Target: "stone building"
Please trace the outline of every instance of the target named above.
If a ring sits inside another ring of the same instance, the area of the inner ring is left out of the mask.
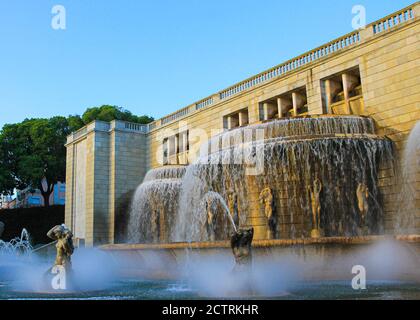
[[[420,117],[420,18],[420,2],[410,6],[332,41],[183,108],[148,125],[141,125],[118,121],[107,123],[96,121],[69,136],[67,141],[66,224],[72,227],[77,238],[89,245],[115,242],[115,218],[121,206],[141,181],[148,169],[170,164],[187,164],[192,162],[203,139],[207,139],[221,131],[278,118],[322,114],[355,114],[369,116],[375,121],[377,132],[393,140],[401,156],[408,135]],[[386,173],[381,175],[380,182],[386,196],[385,209],[387,230],[391,230],[395,205],[395,187]],[[416,207],[417,217],[416,228],[420,230],[420,204],[417,197]],[[420,190],[420,172],[415,172],[416,188]]]

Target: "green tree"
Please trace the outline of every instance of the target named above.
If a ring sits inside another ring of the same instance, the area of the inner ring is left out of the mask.
[[[88,108],[82,116],[83,123],[87,124],[95,120],[99,120],[109,122],[113,120],[119,120],[133,122],[135,123],[146,124],[151,122],[155,119],[146,115],[140,116],[133,115],[130,111],[117,106],[107,105],[103,105],[99,107]]]
[[[49,206],[49,198],[54,189],[54,184],[59,181],[61,182],[65,181],[66,150],[64,146],[67,135],[80,127],[80,123],[74,118],[56,117],[48,119],[27,119],[20,123],[5,125],[0,133],[0,172],[3,172],[0,177],[0,189],[5,193],[12,193],[14,188],[23,189],[29,186],[38,188],[41,192],[44,199],[45,206]]]
[[[69,128],[71,131],[72,132],[77,130],[81,128],[85,125],[82,119],[79,115],[71,115],[69,116],[68,117],[68,122]]]
[[[11,190],[12,192],[14,188],[14,180],[11,168],[11,163],[8,158],[9,158],[5,147],[2,142],[3,140],[2,135],[0,135],[0,194],[11,194]]]
[[[146,124],[154,120],[151,116],[135,116],[129,111],[117,106],[104,105],[100,107],[88,108],[81,118],[79,115],[72,115],[66,118],[59,116],[48,119],[26,119],[21,123],[5,125],[0,132],[0,193],[7,194],[12,194],[14,189],[37,188],[41,191],[45,205],[49,207],[49,198],[54,189],[55,182],[65,182],[66,152],[65,146],[67,135],[79,129],[88,123],[94,120],[111,121],[115,119],[143,124]]]

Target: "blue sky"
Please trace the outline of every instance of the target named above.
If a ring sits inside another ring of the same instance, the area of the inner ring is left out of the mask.
[[[414,0],[319,1],[241,0],[155,0],[151,1],[133,0],[56,0],[52,1],[44,0],[0,0],[0,128],[6,123],[18,122],[27,117],[48,117],[56,115],[81,114],[87,107],[111,104],[122,106],[139,115],[147,114],[158,118],[196,101],[228,86],[351,31],[352,7],[357,4],[365,5],[368,23],[411,4]],[[58,3],[66,8],[66,30],[54,30],[51,26],[51,8]]]

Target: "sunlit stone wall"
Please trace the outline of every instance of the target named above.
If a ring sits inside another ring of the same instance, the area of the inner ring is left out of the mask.
[[[143,126],[117,121],[109,123],[96,121],[69,136],[67,143],[67,171],[66,182],[69,187],[66,194],[66,212],[65,223],[75,230],[83,230],[84,237],[76,237],[76,240],[87,245],[93,245],[114,242],[115,219],[120,204],[127,201],[127,195],[130,191],[134,190],[145,174],[147,166],[147,140]],[[82,202],[79,198],[80,186],[84,186],[86,194],[84,198],[85,208],[79,208]],[[84,227],[77,223],[80,216],[85,217]],[[76,153],[85,150],[84,155]],[[86,166],[79,166],[84,160]]]

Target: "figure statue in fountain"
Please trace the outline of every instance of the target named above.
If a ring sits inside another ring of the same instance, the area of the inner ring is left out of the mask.
[[[49,231],[48,230],[47,236],[51,239],[57,241],[56,247],[57,251],[55,265],[63,266],[67,270],[71,270],[71,256],[74,252],[73,239],[73,235],[71,231],[63,224],[62,225],[58,225],[54,227]]]
[[[321,236],[320,227],[320,215],[321,211],[320,194],[322,189],[322,185],[321,181],[317,178],[313,181],[313,186],[308,186],[308,190],[310,194],[311,201],[312,217],[312,226],[311,237],[314,238],[318,238]]]
[[[232,216],[233,221],[236,226],[239,226],[240,218],[239,220],[238,203],[237,195],[234,191],[230,191],[228,195],[228,205],[229,211]]]
[[[73,235],[69,228],[68,228],[63,224],[54,227],[49,231],[48,231],[47,235],[50,239],[58,241],[55,246],[57,250],[57,254],[55,258],[54,266],[53,266],[46,271],[44,275],[44,284],[47,290],[51,289],[53,282],[54,275],[63,272],[59,269],[64,269],[64,284],[60,276],[60,284],[59,288],[63,290],[71,290],[76,288],[73,276],[73,271],[71,261],[71,256],[74,252],[73,239]],[[54,286],[53,289],[58,290]],[[62,283],[64,286],[62,287]]]
[[[267,219],[267,239],[272,239],[276,238],[277,221],[277,217],[275,208],[275,204],[274,197],[272,191],[269,187],[265,187],[261,192],[259,196],[259,200],[262,205],[264,205],[264,212],[265,216]]]
[[[360,215],[360,222],[362,230],[362,233],[367,233],[366,217],[369,209],[368,199],[369,195],[369,190],[365,183],[359,183],[357,187],[356,193],[358,202],[358,207]]]
[[[216,225],[217,209],[214,205],[214,201],[211,197],[207,197],[205,201],[206,212],[207,216],[207,220],[206,227],[208,236],[210,241],[215,241],[216,239]]]
[[[232,272],[243,271],[250,271],[252,264],[252,251],[251,246],[253,238],[254,231],[253,227],[249,229],[239,229],[235,232],[231,238],[231,246],[232,250],[235,260],[235,266]]]

